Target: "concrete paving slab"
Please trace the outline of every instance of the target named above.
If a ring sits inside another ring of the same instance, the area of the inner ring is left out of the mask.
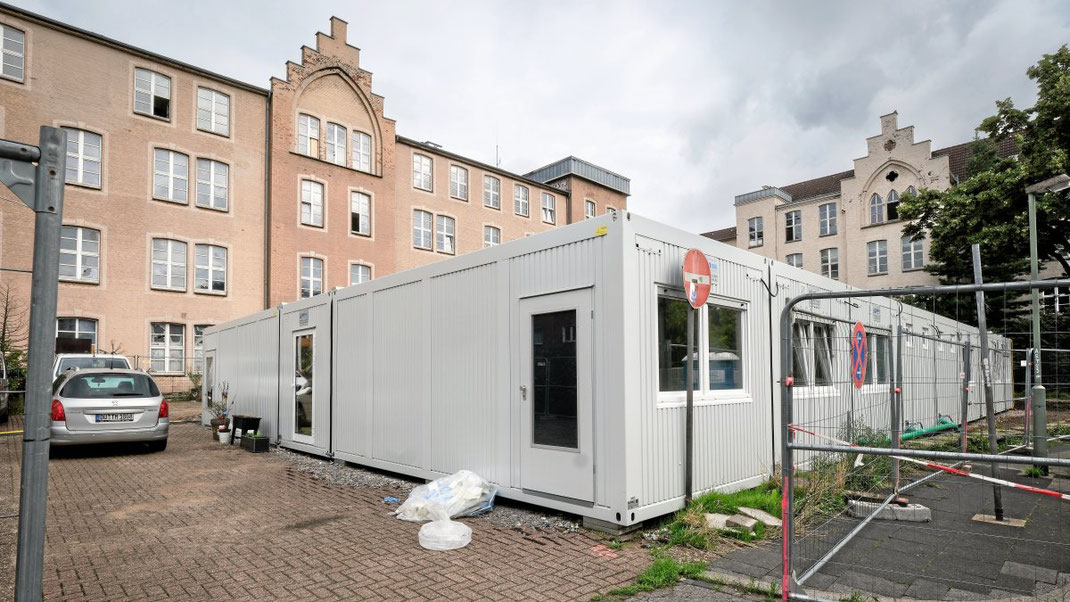
[[[901,597],[909,587],[905,584],[899,583],[877,576],[852,570],[847,570],[837,580],[835,584],[882,596]]]
[[[1006,561],[1001,569],[1001,574],[1012,575],[1051,584],[1055,584],[1058,576],[1058,572],[1052,569],[1029,564],[1023,564],[1012,561]]]
[[[904,593],[904,597],[925,600],[940,600],[948,593],[951,588],[947,583],[944,583],[922,578],[918,578],[913,581]]]

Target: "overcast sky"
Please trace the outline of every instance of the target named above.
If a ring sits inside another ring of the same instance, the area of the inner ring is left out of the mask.
[[[900,126],[914,125],[917,138],[933,140],[933,149],[967,141],[982,118],[994,112],[994,100],[1011,96],[1020,107],[1033,105],[1036,90],[1024,70],[1070,39],[1070,3],[1029,1],[747,2],[410,1],[152,0],[15,0],[20,7],[266,88],[270,76],[284,76],[286,60],[299,60],[300,45],[314,46],[316,31],[329,31],[329,16],[336,15],[349,22],[349,43],[362,49],[361,67],[374,73],[373,90],[386,98],[386,115],[396,119],[399,135],[436,142],[457,153],[493,164],[498,144],[502,167],[520,174],[572,154],[632,179],[631,210],[694,232],[734,225],[733,196],[767,185],[782,185],[852,168],[851,160],[865,154],[865,138],[879,133],[879,116],[898,109]]]

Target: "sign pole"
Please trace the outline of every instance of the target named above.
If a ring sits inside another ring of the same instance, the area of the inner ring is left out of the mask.
[[[685,371],[686,389],[685,474],[685,504],[690,503],[693,497],[693,483],[692,479],[693,471],[693,396],[694,364],[697,360],[698,353],[694,349],[694,326],[696,309],[688,307],[687,320],[687,362]]]

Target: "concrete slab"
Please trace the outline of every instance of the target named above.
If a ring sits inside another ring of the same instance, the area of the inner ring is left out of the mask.
[[[879,576],[848,570],[837,579],[836,584],[845,587],[881,596],[902,597],[908,588],[905,584],[894,582]]]
[[[1058,572],[1052,569],[1028,564],[1023,564],[1012,561],[1006,561],[1001,569],[1001,573],[1007,575],[1012,575],[1050,584],[1055,584],[1058,576]]]
[[[874,519],[882,520],[912,522],[929,522],[932,518],[931,510],[927,507],[919,504],[909,504],[902,506],[895,504],[890,504],[880,509]],[[847,503],[847,510],[850,515],[857,518],[866,518],[880,507],[880,503],[852,500]]]
[[[754,530],[758,523],[758,520],[740,514],[736,514],[729,517],[726,523],[729,528],[735,528],[753,534]]]
[[[746,507],[739,507],[738,510],[740,514],[752,518],[761,522],[768,527],[782,527],[782,520],[762,510]]]
[[[948,593],[951,588],[947,583],[944,583],[922,578],[918,578],[908,587],[904,594],[904,597],[923,600],[939,600],[944,598]]]
[[[998,521],[994,515],[984,514],[974,514],[972,518],[973,521],[1002,526],[1021,528],[1026,527],[1026,521],[1022,519],[1013,518],[1005,516],[1003,521]]]

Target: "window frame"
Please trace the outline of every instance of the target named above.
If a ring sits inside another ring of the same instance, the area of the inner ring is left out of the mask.
[[[95,318],[89,318],[77,316],[57,316],[56,321],[56,339],[63,338],[85,339],[77,335],[89,332],[82,329],[81,326],[83,322],[88,323],[92,323],[93,329],[92,331],[91,344],[94,349],[96,348],[99,335],[99,320]],[[60,320],[75,320],[74,330],[64,330],[60,328]],[[74,337],[61,337],[60,332],[67,332],[74,333]]]
[[[0,48],[2,48],[2,60],[0,60],[0,78],[19,83],[25,83],[26,79],[26,32],[22,30],[5,23],[0,23]],[[19,63],[18,70],[22,72],[22,76],[16,76],[8,74],[7,69],[8,65],[6,59],[8,56],[17,57]],[[9,50],[6,43],[9,38],[9,31],[17,34],[22,39],[18,40],[10,38],[13,42],[19,43],[22,47],[22,53],[13,50]]]
[[[303,226],[320,229],[325,229],[326,219],[326,185],[322,182],[306,177],[299,179],[300,194],[299,201],[299,223]],[[319,201],[318,205],[319,211],[319,224],[315,223],[314,219],[316,215],[315,190],[319,190]],[[305,208],[307,204],[308,208],[308,222],[305,217],[306,213]],[[306,183],[309,184],[308,189],[308,197],[306,200]]]
[[[183,374],[185,370],[185,324],[170,322],[150,322],[150,328],[149,363],[151,374]],[[164,326],[163,343],[158,345],[155,341],[157,325]],[[176,350],[172,340],[176,333],[172,332],[176,326],[181,340]],[[176,371],[172,365],[175,360],[171,352],[178,350],[178,359],[179,365]],[[163,370],[156,370],[154,366],[156,361],[163,361]],[[158,358],[153,355],[156,350],[162,350],[162,357]]]
[[[60,128],[67,133],[66,164],[64,180],[65,184],[100,190],[103,186],[103,136],[96,132],[70,126],[64,126]],[[86,142],[88,136],[95,136],[98,142],[98,157],[94,159],[86,154],[86,148],[92,146]],[[95,162],[97,167],[96,173],[98,180],[96,184],[85,181],[84,174],[93,172],[86,169],[86,164]],[[73,165],[77,178],[76,180],[68,179]],[[76,145],[73,153],[71,149],[72,141]],[[73,139],[72,134],[77,134]]]
[[[793,390],[797,396],[839,396],[837,372],[835,341],[835,323],[809,316],[805,318],[793,318],[792,325],[791,375],[794,379]],[[825,351],[824,358],[827,362],[825,366],[828,382],[824,384],[817,384],[818,351],[817,338],[818,329],[825,334]],[[802,360],[804,371],[801,376],[796,370],[796,363]],[[800,357],[798,343],[806,343],[800,348],[805,355]]]
[[[820,204],[818,208],[819,216],[819,236],[831,236],[838,234],[837,217],[837,203],[835,202]]]
[[[584,219],[590,219],[596,217],[597,213],[597,206],[595,201],[589,199],[585,199]]]
[[[92,278],[86,278],[79,276],[63,276],[61,273],[58,277],[59,281],[99,285],[102,271],[102,256],[103,234],[101,230],[84,226],[70,225],[62,225],[61,230],[61,241],[59,253],[61,269],[64,265],[63,261],[64,255],[74,255],[74,266],[77,273],[81,274],[88,267],[84,265],[86,257],[96,257],[96,275]],[[96,232],[97,253],[92,253],[84,250],[83,247],[86,240],[84,236],[85,232]],[[70,236],[64,236],[64,231],[68,228],[76,229],[75,250],[63,250],[62,239],[72,240]]]
[[[326,272],[326,262],[324,258],[313,255],[299,255],[298,299],[310,298],[324,293],[325,278]],[[315,268],[318,262],[320,275],[318,280],[315,275]],[[306,296],[304,292],[306,289],[305,285],[306,279],[309,284],[307,289],[310,294]],[[308,263],[308,276],[306,277],[305,272],[306,260]],[[314,292],[316,283],[319,287],[318,292]]]
[[[205,330],[215,325],[213,324],[195,324],[192,329],[193,335],[193,344],[192,349],[193,353],[191,367],[191,372],[203,374],[204,370],[205,357],[204,342]]]
[[[902,269],[903,272],[920,270],[925,267],[924,252],[924,243],[922,238],[916,238],[909,235],[903,235],[901,238],[901,247]],[[910,261],[908,266],[908,257]]]
[[[230,167],[228,163],[205,157],[196,157],[196,192],[194,204],[200,208],[223,212],[229,212],[229,179]],[[201,203],[201,184],[208,186],[208,204]],[[218,198],[216,194],[220,186],[218,180],[222,178],[222,206],[215,206]],[[202,162],[207,164],[208,180],[202,179]],[[219,172],[222,167],[222,176]]]
[[[432,212],[417,208],[414,208],[412,214],[412,227],[411,231],[412,235],[411,239],[413,248],[433,252],[435,243],[434,236],[435,219]],[[425,228],[422,222],[418,225],[417,222],[417,215],[424,216],[428,216],[428,221]],[[417,244],[417,232],[421,232],[419,240],[423,241],[426,235],[427,245],[425,246]]]
[[[554,195],[547,192],[541,192],[541,215],[543,223],[554,225],[556,225],[556,198]],[[550,219],[546,219],[548,215]]]
[[[152,237],[150,241],[150,289],[177,292],[186,292],[188,285],[188,243],[177,239],[158,237]],[[165,277],[167,284],[163,285],[155,283],[155,269],[158,264],[164,266],[165,272]],[[161,261],[156,259],[156,242],[167,243],[165,247],[166,260]],[[182,282],[181,287],[170,284],[175,276],[174,272],[176,267],[181,267],[182,273]],[[176,245],[182,245],[182,262],[180,266],[173,261]]]
[[[372,237],[372,197],[369,193],[359,190],[350,190],[349,225],[349,233],[355,236],[368,237]],[[353,225],[353,219],[356,214],[361,218],[358,229],[354,230]],[[358,198],[362,202],[364,211],[361,214],[356,208]]]
[[[785,212],[785,243],[801,241],[803,239],[801,210],[794,210]]]
[[[748,219],[748,248],[760,247],[764,245],[764,216],[756,216]]]
[[[228,292],[228,247],[209,243],[195,243],[194,248],[194,278],[193,293],[198,294],[226,296]],[[222,270],[223,290],[214,290],[215,275]],[[202,269],[207,271],[207,288],[200,288],[199,283],[199,273]],[[215,256],[213,251],[218,249],[222,251],[223,264],[221,268],[215,265]],[[207,264],[202,266],[200,261],[201,255],[198,251],[204,247],[207,252],[206,256]]]
[[[500,211],[501,209],[501,179],[488,174],[484,174],[484,207]],[[487,186],[493,183],[490,187]]]
[[[319,118],[307,113],[299,113],[297,123],[297,153],[306,156],[319,159],[320,145],[320,131],[321,123]],[[314,139],[316,144],[311,143]]]
[[[171,123],[174,111],[173,85],[171,77],[153,70],[142,67],[135,67],[134,72],[133,112],[138,115]],[[166,116],[155,115],[156,97],[168,100],[168,108]],[[146,112],[138,109],[138,93],[147,94],[149,106]],[[139,81],[138,75],[140,71],[149,74],[148,83],[148,89],[139,89],[138,85]],[[166,81],[167,96],[157,95],[157,89],[160,85],[156,78],[161,78]]]
[[[870,198],[869,204],[870,222],[871,225],[885,223],[884,199],[877,193],[875,191]]]
[[[153,165],[152,198],[156,200],[185,205],[189,205],[189,155],[176,150],[160,147],[153,147]],[[157,192],[157,178],[166,178],[167,184],[167,196],[163,196]],[[160,161],[159,153],[166,153],[168,171],[162,171],[157,168]],[[178,188],[175,184],[180,181],[185,184],[183,198],[178,198],[175,194]],[[185,166],[181,175],[176,170],[179,156],[185,160]]]
[[[325,149],[324,160],[329,163],[345,167],[349,165],[349,149],[348,145],[349,131],[347,127],[335,122],[327,121],[325,129]]]
[[[838,247],[833,247],[820,250],[820,274],[825,277],[835,280],[839,280],[839,272]]]
[[[468,195],[469,189],[469,176],[468,169],[462,166],[450,163],[449,167],[450,179],[449,196],[454,199],[461,200],[466,202],[470,199]]]
[[[798,252],[796,253],[790,253],[785,256],[785,263],[790,266],[796,268],[803,269],[803,252]],[[797,265],[795,260],[797,257]]]
[[[900,195],[895,189],[891,189],[885,201],[885,212],[886,222],[894,222],[899,220],[898,213],[898,207],[900,200]],[[893,211],[895,215],[893,217]]]
[[[520,216],[530,218],[530,192],[529,188],[520,184],[514,184],[514,214]],[[524,212],[520,212],[522,208]]]
[[[370,281],[373,277],[373,270],[371,265],[359,262],[349,262],[349,287],[355,284],[359,284]],[[353,278],[354,272],[354,268],[363,268],[367,270],[368,278],[355,283]]]
[[[419,153],[413,152],[412,175],[412,183],[414,189],[421,190],[428,192],[433,192],[434,161],[432,157]],[[426,181],[426,188],[424,185]]]
[[[198,131],[209,133],[228,138],[230,137],[231,106],[230,95],[208,87],[197,86],[197,101],[195,111],[195,124]],[[208,127],[202,127],[202,111],[206,111],[208,115]],[[218,120],[221,115],[224,121],[221,132],[218,126]],[[209,103],[208,108],[202,108],[202,100]],[[221,104],[225,109],[222,114],[217,110]],[[208,98],[202,97],[202,92],[210,93]]]
[[[495,226],[487,224],[484,224],[483,231],[483,248],[489,248],[501,245],[501,229]],[[497,236],[490,237],[495,240],[488,240],[488,234],[492,233]]]
[[[373,173],[374,155],[374,142],[371,135],[363,131],[354,129],[351,133],[351,152],[352,168],[363,173]]]
[[[434,247],[436,252],[449,255],[456,255],[457,251],[456,218],[445,214],[436,214],[434,222]],[[449,243],[449,250],[444,250],[447,240]],[[445,228],[448,224],[449,228]]]
[[[880,239],[867,242],[867,275],[872,276],[883,275],[889,273],[888,257],[887,250],[887,239]],[[884,269],[880,271],[880,264],[882,258],[884,265]],[[874,262],[877,269],[874,271]]]

